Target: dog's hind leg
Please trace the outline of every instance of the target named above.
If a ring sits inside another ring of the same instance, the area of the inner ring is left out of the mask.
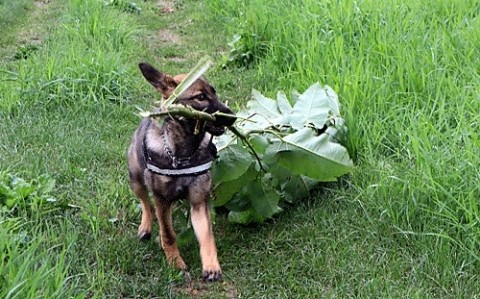
[[[160,229],[160,237],[161,245],[166,255],[169,264],[174,265],[179,269],[184,270],[188,269],[179,252],[176,241],[176,235],[173,228],[172,217],[172,210],[173,206],[171,202],[166,201],[159,197],[155,196],[155,210]]]
[[[215,281],[222,278],[222,273],[219,262],[218,263],[217,252],[210,217],[209,209],[207,203],[207,192],[196,192],[196,190],[190,190],[189,198],[191,205],[191,218],[194,231],[200,246],[200,253],[202,265],[202,278],[206,281]]]
[[[152,226],[153,216],[152,210],[153,208],[150,201],[147,188],[142,184],[138,182],[131,180],[131,187],[136,196],[140,199],[142,212],[141,223],[138,229],[138,236],[140,240],[149,240],[151,237]]]

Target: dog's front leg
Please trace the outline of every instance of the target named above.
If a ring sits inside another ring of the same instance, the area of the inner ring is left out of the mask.
[[[160,237],[161,245],[166,255],[169,264],[174,265],[179,269],[186,270],[187,266],[182,258],[177,246],[176,239],[176,235],[173,228],[172,217],[172,202],[164,199],[158,196],[154,196],[155,198],[155,210],[159,225],[160,229]]]
[[[138,229],[138,236],[140,240],[147,240],[151,238],[152,224],[153,218],[152,209],[153,209],[149,198],[148,191],[146,187],[142,181],[134,179],[136,178],[131,174],[131,187],[134,192],[141,202],[142,215],[141,218],[141,223]]]
[[[207,193],[203,192],[190,192],[191,214],[191,218],[193,227],[200,246],[200,253],[203,271],[202,276],[205,281],[215,281],[222,278],[222,272],[218,260],[214,237],[211,223],[209,209],[207,203]]]

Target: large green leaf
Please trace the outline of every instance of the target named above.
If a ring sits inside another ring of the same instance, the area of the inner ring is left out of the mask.
[[[261,135],[252,135],[249,139],[248,141],[250,142],[256,153],[260,156],[261,156],[264,154],[266,149],[270,143],[269,143],[267,138]]]
[[[259,214],[259,213],[252,209],[247,210],[239,212],[237,211],[231,211],[228,216],[229,221],[234,223],[247,224],[254,222],[262,222],[266,219]]]
[[[275,143],[266,150],[277,157],[279,163],[290,170],[295,174],[304,175],[319,181],[335,181],[338,177],[347,173],[352,169],[353,163],[348,154],[347,150],[339,144],[331,141],[331,138],[326,134],[317,135],[316,130],[308,128],[306,128],[282,138],[281,142]]]
[[[288,202],[293,203],[297,200],[302,199],[309,194],[310,190],[317,184],[317,181],[305,176],[301,175],[292,175],[282,182],[281,187],[282,194],[284,199]]]
[[[225,204],[226,207],[233,212],[228,216],[231,221],[242,223],[248,223],[253,221],[260,222],[271,217],[282,210],[278,205],[281,198],[279,193],[276,189],[278,184],[270,182],[275,178],[271,173],[269,175],[262,178],[255,175],[255,179],[243,184],[240,192],[238,192],[233,196],[232,200]]]
[[[218,183],[230,181],[237,179],[245,173],[253,162],[250,154],[247,149],[237,144],[232,144],[219,152],[219,157],[214,164],[212,169],[212,173],[213,181],[218,184]]]
[[[290,114],[293,108],[284,95],[282,98],[282,93],[279,93],[277,101],[266,97],[256,90],[252,90],[252,99],[247,104],[248,110],[240,113],[240,117],[248,118],[250,121],[239,122],[238,124],[244,131],[248,131],[252,130],[259,131],[268,129],[272,127],[289,125],[290,119]]]
[[[292,90],[291,95],[292,96],[291,98],[291,102],[294,106],[295,105],[297,101],[298,102],[299,99],[301,94],[297,91],[296,90]]]
[[[290,170],[284,167],[278,163],[276,163],[270,167],[269,170],[278,180],[282,198],[288,202],[292,203],[296,200],[301,199],[306,196],[309,192],[317,183],[317,181],[305,176],[293,174]]]
[[[256,171],[254,166],[252,165],[245,173],[236,179],[229,181],[218,183],[214,185],[213,192],[216,198],[213,202],[214,206],[222,206],[226,204],[234,195],[242,190],[242,188],[252,181],[258,176],[258,172]]]
[[[273,189],[273,186],[263,184],[261,180],[256,180],[251,182],[242,189],[242,194],[237,194],[234,198],[234,204],[228,203],[227,205],[231,210],[228,216],[229,221],[243,224],[247,224],[253,222],[262,222],[267,219],[272,217],[275,214],[283,210],[278,205],[281,196]],[[250,203],[246,202],[250,199]]]
[[[266,218],[270,218],[271,217],[282,210],[278,205],[279,200],[281,196],[272,188],[275,186],[268,185],[263,183],[263,181],[257,180],[252,182],[248,186],[247,191],[251,199],[252,204],[255,210],[262,216]]]
[[[243,132],[244,137],[240,138],[229,132],[218,141],[220,157],[213,170],[214,191],[217,199],[214,203],[215,206],[222,206],[229,210],[229,221],[239,223],[262,222],[281,211],[280,205],[282,201],[293,203],[307,195],[315,184],[320,181],[333,181],[352,170],[353,164],[346,150],[340,143],[345,141],[347,128],[340,115],[338,97],[329,86],[322,87],[317,82],[301,94],[294,91],[290,100],[284,93],[278,92],[276,101],[264,96],[257,91],[253,91],[252,100],[247,103],[247,109],[239,112],[240,120],[236,122],[237,132]],[[248,141],[259,157],[266,172],[261,171],[255,156],[250,153],[244,141]]]
[[[253,209],[249,195],[246,190],[248,186],[243,186],[242,191],[235,194],[230,201],[225,204],[225,206],[228,210],[233,211],[239,212],[248,210],[249,209],[253,210]]]
[[[288,114],[292,113],[293,109],[292,105],[291,105],[286,96],[285,93],[281,92],[278,92],[277,95],[277,103],[279,111],[284,115],[288,115]]]
[[[271,120],[282,116],[278,108],[276,101],[272,99],[268,98],[264,96],[257,90],[253,90],[252,93],[253,99],[247,103],[247,108],[255,113],[263,116],[267,119]]]
[[[327,87],[323,89],[318,82],[308,88],[304,93],[300,95],[294,106],[290,120],[290,124],[294,129],[299,130],[304,127],[312,125],[319,129],[323,127],[327,122],[330,115],[339,115],[339,106],[337,96],[331,88]]]
[[[326,85],[324,87],[325,94],[326,92],[327,98],[325,99],[328,103],[328,107],[329,106],[331,110],[333,115],[335,115],[339,116],[340,114],[340,104],[338,99],[338,95],[335,92],[330,86]]]

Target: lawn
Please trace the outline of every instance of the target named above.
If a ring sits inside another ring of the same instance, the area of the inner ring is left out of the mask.
[[[123,0],[4,1],[0,2],[0,226],[0,298],[335,298],[339,297],[480,298],[480,188],[478,184],[480,177],[480,4],[476,1],[324,1],[302,0],[273,2],[264,0],[140,1],[135,5]],[[242,108],[253,88],[273,97],[278,90],[301,91],[317,81],[332,87],[338,94],[349,130],[348,149],[356,164],[355,170],[335,183],[320,186],[298,205],[284,207],[284,212],[264,223],[245,226],[229,223],[221,210],[217,213],[214,227],[224,281],[207,285],[199,279],[201,273],[197,243],[186,243],[181,249],[193,279],[186,283],[179,272],[168,267],[157,241],[142,243],[135,237],[140,218],[139,206],[128,186],[125,155],[131,135],[139,122],[138,109],[149,109],[159,98],[138,72],[138,62],[148,61],[171,75],[188,71],[205,53],[213,57],[217,65],[206,74],[223,100],[236,110]]]

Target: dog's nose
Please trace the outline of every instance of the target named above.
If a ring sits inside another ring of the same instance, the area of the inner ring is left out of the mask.
[[[225,126],[230,126],[234,124],[237,118],[236,118],[234,113],[227,107],[225,105],[225,108],[219,111],[223,112],[222,113],[231,115],[231,118],[230,116],[226,116],[220,115],[216,116],[216,121],[215,121],[218,125]]]
[[[220,112],[223,114],[227,114],[232,116],[216,115],[215,118],[216,119],[214,123],[219,126],[230,126],[234,124],[237,118],[235,116],[234,112],[226,105],[219,101],[216,101],[214,105],[211,106],[210,112],[207,108],[207,112],[210,113]]]

